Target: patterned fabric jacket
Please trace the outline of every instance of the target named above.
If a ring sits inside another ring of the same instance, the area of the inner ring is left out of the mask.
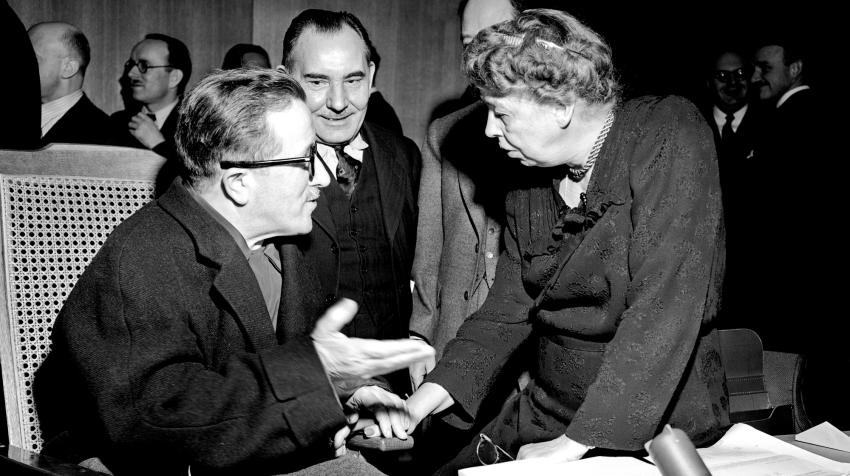
[[[535,428],[558,431],[583,444],[617,450],[639,450],[666,422],[685,431],[697,443],[712,440],[728,422],[728,402],[716,332],[712,329],[724,267],[724,236],[717,164],[711,132],[697,108],[682,98],[644,97],[622,104],[591,175],[585,202],[574,209],[566,206],[558,194],[556,176],[564,177],[564,170],[531,169],[522,188],[507,195],[506,250],[500,259],[495,283],[482,309],[465,322],[428,380],[444,386],[462,409],[454,414],[463,417],[474,416],[502,366],[520,344],[531,339],[537,360],[531,363],[533,383],[517,398],[526,398],[537,411],[534,419],[517,415],[520,432],[533,441]]]

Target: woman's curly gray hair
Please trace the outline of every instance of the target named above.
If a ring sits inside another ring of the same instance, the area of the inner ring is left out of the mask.
[[[611,49],[599,35],[572,16],[562,11],[545,9],[531,9],[520,13],[515,19],[500,23],[480,31],[464,51],[464,71],[470,81],[485,95],[501,97],[517,92],[529,93],[542,103],[571,104],[580,99],[593,104],[602,104],[618,98],[620,89],[611,59]]]

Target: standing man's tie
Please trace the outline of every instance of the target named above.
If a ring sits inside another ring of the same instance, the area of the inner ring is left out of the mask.
[[[354,191],[359,173],[362,164],[344,151],[344,144],[339,144],[333,146],[338,159],[338,163],[336,171],[337,177],[337,181],[345,194],[350,199]]]
[[[730,113],[726,115],[726,120],[721,131],[721,140],[722,154],[731,154],[734,149],[735,135],[732,125],[734,118],[734,114]]]

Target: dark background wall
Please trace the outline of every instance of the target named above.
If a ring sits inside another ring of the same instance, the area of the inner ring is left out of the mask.
[[[219,67],[225,51],[236,42],[258,43],[269,51],[273,64],[280,63],[282,35],[293,17],[304,8],[344,9],[355,13],[365,25],[383,59],[376,84],[396,109],[408,136],[421,144],[431,112],[437,105],[460,94],[466,84],[459,72],[460,55],[459,22],[456,13],[459,0],[8,0],[26,27],[38,21],[61,20],[76,24],[87,34],[92,46],[92,60],[84,89],[96,104],[109,113],[122,108],[117,80],[133,45],[148,32],[162,32],[185,40],[192,54],[194,69],[191,85],[210,70]],[[806,71],[814,72],[829,59],[826,20],[838,14],[810,1],[784,13],[777,4],[763,2],[680,2],[675,4],[548,1],[576,15],[606,37],[613,46],[615,62],[630,93],[676,93],[696,97],[703,87],[704,54],[714,44],[736,40],[746,42],[768,28],[794,31],[809,39],[814,55]]]

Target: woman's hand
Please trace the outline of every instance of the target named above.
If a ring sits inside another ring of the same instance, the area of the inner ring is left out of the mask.
[[[407,408],[410,416],[410,424],[408,428],[408,432],[412,432],[419,423],[427,416],[446,409],[455,403],[450,395],[442,386],[430,382],[426,382],[420,386],[418,390],[406,401]]]
[[[532,443],[524,445],[520,448],[516,460],[524,459],[544,458],[554,462],[567,462],[579,460],[584,456],[586,452],[592,448],[570,439],[566,435],[562,435],[553,440],[537,443]]]
[[[377,428],[368,427],[364,429],[364,434],[368,437],[379,436],[390,437],[395,436],[401,439],[407,439],[407,430],[410,423],[410,418],[404,401],[396,395],[376,386],[366,386],[358,389],[346,402],[346,407],[350,410],[356,412],[369,411],[374,417]]]

